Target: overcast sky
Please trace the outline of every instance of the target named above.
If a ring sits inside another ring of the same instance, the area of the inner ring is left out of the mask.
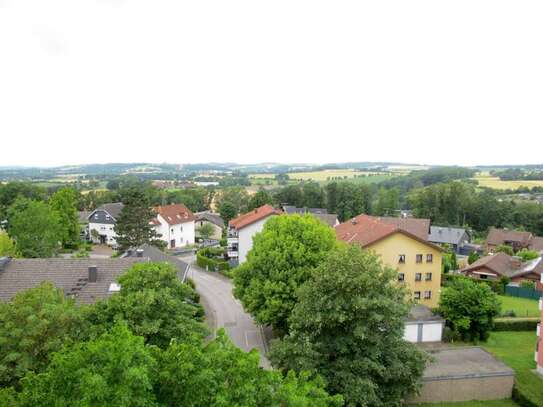
[[[498,164],[543,163],[543,2],[510,0],[401,1],[193,0],[0,0],[0,165],[50,165],[139,161],[176,163],[222,161],[246,163],[268,161],[283,162],[393,161],[435,164]]]

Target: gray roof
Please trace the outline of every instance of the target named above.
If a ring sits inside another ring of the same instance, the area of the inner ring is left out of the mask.
[[[413,306],[410,310],[407,320],[409,322],[417,322],[440,321],[444,322],[443,318],[438,315],[433,313],[431,309],[424,305],[418,304]]]
[[[168,255],[168,254],[153,246],[145,244],[141,246],[137,249],[131,249],[126,252],[123,256],[123,258],[129,258],[138,259],[142,261],[153,262],[166,262],[171,264],[178,269],[178,277],[182,278],[184,274],[187,270],[189,268],[189,264],[181,260],[174,256]]]
[[[334,227],[338,222],[338,218],[336,214],[329,214],[327,209],[321,208],[316,208],[298,207],[286,205],[283,205],[282,208],[285,213],[289,215],[296,214],[304,215],[305,214],[311,214],[329,226]]]
[[[480,347],[468,347],[466,348],[450,348],[431,353],[432,359],[426,368],[423,374],[423,382],[452,379],[469,378],[476,378],[502,376],[514,376],[513,370]]]
[[[462,240],[467,233],[465,229],[461,228],[442,227],[436,226],[430,226],[430,233],[428,237],[429,241],[434,243],[449,244],[460,244]]]
[[[44,281],[49,281],[57,287],[63,290],[66,295],[74,295],[78,303],[93,303],[97,300],[110,296],[109,288],[111,283],[115,282],[120,275],[134,264],[143,260],[136,258],[121,259],[117,258],[99,259],[75,259],[53,258],[44,258],[42,259],[11,259],[0,262],[0,301],[9,301],[17,293],[37,286]],[[88,269],[92,266],[97,266],[97,282],[88,282]]]
[[[102,205],[95,209],[98,210],[103,210],[105,211],[111,216],[115,219],[119,219],[118,218],[121,213],[124,206],[124,204],[120,202],[116,202],[118,203],[107,203]],[[92,213],[88,216],[92,215]]]
[[[78,219],[79,223],[87,223],[89,219],[88,219],[91,213],[90,211],[78,211]]]
[[[213,213],[209,211],[204,211],[202,212],[198,212],[194,214],[197,222],[198,221],[205,220],[210,222],[214,224],[219,227],[224,229],[225,225],[224,221],[220,216],[220,215]]]
[[[303,214],[310,213],[315,215],[318,214],[328,214],[328,213],[327,209],[321,208],[316,208],[298,207],[286,205],[282,206],[284,212],[288,214]]]

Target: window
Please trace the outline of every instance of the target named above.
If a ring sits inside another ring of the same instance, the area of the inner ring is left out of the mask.
[[[422,281],[422,273],[416,273],[415,276],[415,281]]]
[[[405,254],[400,254],[399,257],[398,263],[403,264],[405,263],[406,258]]]
[[[171,229],[171,233],[174,233],[174,229],[172,227]]]
[[[98,213],[95,213],[94,215],[94,219],[98,219],[99,216]]]
[[[421,254],[417,254],[416,257],[416,263],[422,263],[423,261],[423,255]]]
[[[424,299],[431,299],[431,291],[425,291],[424,294]]]
[[[488,279],[488,276],[484,274],[480,274],[479,277],[481,279]]]
[[[427,254],[426,257],[426,262],[428,263],[432,263],[433,261],[433,254]]]
[[[415,291],[414,294],[414,298],[417,300],[421,298],[421,292],[419,291]]]
[[[405,277],[404,273],[399,273],[398,276],[398,281],[402,282],[405,281]]]
[[[106,220],[110,220],[110,215],[106,214]]]
[[[432,279],[432,273],[426,273],[426,277],[425,280],[427,281],[431,281]]]

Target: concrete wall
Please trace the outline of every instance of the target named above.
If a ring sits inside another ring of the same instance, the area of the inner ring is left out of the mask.
[[[405,278],[404,282],[412,293],[413,298],[416,291],[421,293],[421,299],[416,301],[431,308],[438,307],[441,289],[441,267],[442,255],[440,251],[416,240],[400,233],[396,233],[369,246],[368,249],[373,250],[380,255],[384,263],[404,274]],[[405,263],[401,264],[398,262],[400,253],[405,255]],[[424,299],[424,295],[425,291],[431,291],[431,299]],[[416,260],[416,254],[422,254],[422,262],[417,264]],[[415,277],[416,273],[422,273],[422,281],[416,281]],[[426,273],[432,273],[432,281],[426,281]],[[432,254],[433,260],[431,263],[426,261],[428,254]]]
[[[503,376],[472,378],[425,381],[424,380],[420,395],[409,400],[409,403],[427,403],[450,402],[477,400],[494,400],[511,398],[514,381],[514,376]]]

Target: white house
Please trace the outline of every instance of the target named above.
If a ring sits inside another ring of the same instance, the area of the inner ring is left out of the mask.
[[[182,247],[187,245],[194,244],[195,240],[195,217],[191,211],[183,204],[175,204],[171,205],[154,207],[156,217],[152,222],[156,232],[160,235],[160,239],[166,242],[168,248]]]
[[[228,247],[228,257],[233,260],[237,259],[238,265],[246,261],[247,254],[252,247],[254,235],[262,230],[269,217],[277,215],[282,212],[277,210],[270,205],[265,205],[241,215],[229,222],[227,243]]]
[[[116,234],[114,230],[114,227],[119,216],[124,206],[122,203],[108,203],[102,205],[93,211],[88,216],[88,234],[93,242],[99,244],[106,244],[112,246],[116,246]]]

